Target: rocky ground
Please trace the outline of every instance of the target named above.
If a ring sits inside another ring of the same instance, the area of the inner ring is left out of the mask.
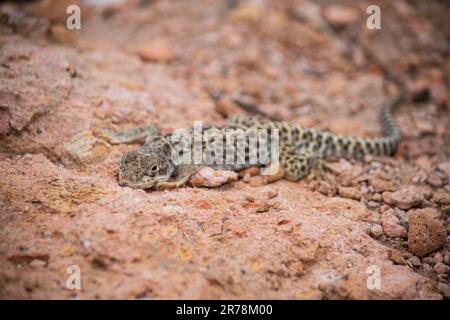
[[[449,27],[450,6],[440,1],[375,1],[382,9],[382,30],[366,29],[367,2],[342,1],[338,6],[327,1],[120,1],[113,5],[92,7],[82,3],[82,30],[67,31],[65,7],[78,1],[42,1],[0,4],[0,298],[93,298],[368,299],[449,299],[450,245],[449,231],[450,194]],[[395,112],[404,138],[394,158],[367,157],[363,162],[330,159],[326,180],[292,182],[263,178],[254,168],[239,176],[238,180],[215,188],[193,187],[169,191],[147,192],[118,186],[118,166],[121,155],[138,145],[110,145],[95,134],[95,128],[125,129],[152,122],[167,132],[202,120],[206,123],[226,123],[225,116],[242,111],[227,98],[237,92],[272,116],[344,134],[371,137],[381,134],[376,114],[384,100],[395,93],[395,87],[385,81],[382,70],[358,47],[346,55],[341,45],[356,35],[358,43],[374,54],[409,87],[408,101]],[[81,291],[66,288],[69,265],[81,268]],[[373,277],[379,275],[380,287],[373,287]],[[223,98],[213,99],[221,91]]]

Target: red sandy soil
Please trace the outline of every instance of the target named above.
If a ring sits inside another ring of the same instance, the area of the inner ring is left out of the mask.
[[[82,7],[82,30],[70,31],[65,28],[65,7],[75,1],[30,2],[21,6],[10,3],[0,3],[0,298],[7,299],[70,298],[307,299],[449,299],[450,247],[449,232],[450,192],[449,35],[450,6],[441,1],[375,1],[382,9],[382,30],[368,30],[365,25],[367,1],[344,1],[339,5],[329,5],[327,1],[156,1],[125,1],[112,7]],[[356,31],[360,40],[406,83],[409,90],[408,100],[395,113],[404,138],[394,158],[366,158],[363,162],[339,160],[330,163],[334,183],[311,181],[290,182],[282,180],[266,184],[258,176],[248,177],[217,188],[182,188],[170,191],[147,192],[118,186],[117,175],[120,156],[139,145],[112,146],[92,134],[95,128],[125,129],[153,122],[167,132],[201,120],[207,123],[225,123],[224,115],[240,111],[229,99],[214,100],[210,96],[221,90],[226,97],[238,91],[272,116],[341,133],[373,138],[381,133],[376,114],[385,99],[394,94],[394,87],[384,80],[383,72],[358,49],[348,59],[324,31],[294,17],[296,9],[332,26],[343,40]],[[81,272],[81,291],[66,288],[67,266],[78,265]],[[381,286],[376,290],[367,285],[371,267],[380,271]]]

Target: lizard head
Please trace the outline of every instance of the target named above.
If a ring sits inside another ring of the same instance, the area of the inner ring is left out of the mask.
[[[149,152],[143,148],[138,150],[129,152],[124,155],[121,160],[119,174],[119,183],[121,186],[125,186],[133,188],[148,189],[154,188],[158,182],[168,181],[174,171],[175,167],[169,156],[163,152],[155,152],[156,150]]]

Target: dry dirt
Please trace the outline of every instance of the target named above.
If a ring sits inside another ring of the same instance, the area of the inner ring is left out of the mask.
[[[78,1],[47,1],[0,4],[0,293],[1,299],[133,298],[326,299],[449,299],[450,247],[449,233],[450,186],[449,25],[450,7],[443,1],[375,1],[382,9],[382,30],[366,29],[367,1],[343,1],[339,6],[325,1],[124,1],[105,7],[82,6],[82,30],[69,31],[65,26],[66,6]],[[111,145],[94,135],[96,128],[125,129],[153,122],[167,132],[201,120],[207,123],[226,123],[224,116],[241,111],[227,98],[237,91],[272,116],[344,134],[371,137],[381,134],[376,114],[384,100],[396,89],[385,80],[382,71],[357,48],[348,59],[334,39],[308,21],[297,19],[299,11],[335,29],[341,40],[353,35],[408,85],[408,100],[395,113],[404,138],[394,158],[367,158],[362,162],[339,160],[330,161],[329,181],[271,182],[249,174],[238,180],[216,188],[182,188],[170,191],[147,192],[118,186],[117,175],[120,156],[138,145]],[[81,291],[66,288],[68,266],[80,267]],[[224,98],[212,98],[221,91]]]

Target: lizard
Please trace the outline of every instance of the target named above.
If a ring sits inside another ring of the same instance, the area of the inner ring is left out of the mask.
[[[258,116],[235,116],[231,118],[229,124],[224,126],[209,126],[208,129],[214,129],[225,137],[226,129],[256,130],[261,129],[277,129],[279,134],[279,163],[283,170],[285,180],[296,181],[302,179],[314,173],[327,156],[331,156],[361,160],[366,155],[389,156],[395,152],[401,137],[399,128],[392,114],[393,109],[403,101],[405,92],[401,91],[397,96],[386,101],[382,107],[379,116],[384,135],[378,138],[366,138],[337,135],[330,132],[317,129],[304,127],[299,124],[285,121],[275,121]],[[139,148],[124,154],[120,162],[119,175],[119,185],[128,187],[153,190],[178,188],[186,185],[190,177],[206,164],[202,163],[186,163],[176,164],[172,158],[174,146],[171,140],[172,134],[163,134],[155,125],[150,125],[119,132],[101,129],[96,133],[111,144],[130,143],[145,140],[144,144]],[[214,169],[222,169],[238,171],[254,165],[248,163],[231,163],[225,164],[216,162],[207,164]],[[246,145],[245,151],[247,160],[250,146]],[[188,133],[191,137],[195,134],[193,129],[188,129]],[[199,137],[205,148],[205,137]],[[264,166],[268,163],[258,163],[259,166]],[[208,147],[215,148],[211,143]]]

